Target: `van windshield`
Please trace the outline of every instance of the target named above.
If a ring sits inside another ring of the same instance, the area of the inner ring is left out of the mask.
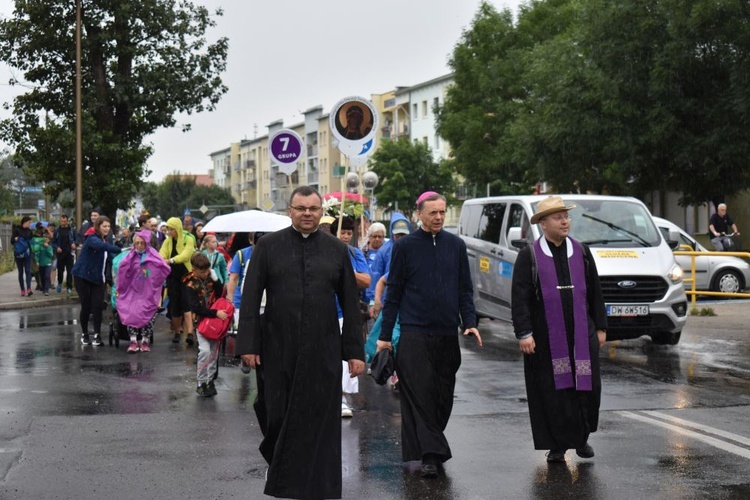
[[[569,212],[571,219],[571,228],[570,237],[594,247],[610,247],[623,248],[636,246],[645,247],[659,246],[662,237],[654,224],[649,213],[639,204],[624,200],[584,200],[572,198],[566,198],[564,202],[576,204],[576,208]]]

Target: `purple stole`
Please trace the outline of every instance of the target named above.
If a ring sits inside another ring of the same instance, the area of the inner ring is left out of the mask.
[[[589,345],[587,303],[587,289],[582,246],[575,240],[567,237],[568,264],[572,286],[573,300],[575,380],[571,365],[561,295],[561,290],[572,288],[568,286],[561,287],[558,282],[554,259],[541,248],[548,245],[543,236],[534,243],[533,250],[535,254],[549,336],[552,364],[555,386],[557,390],[572,388],[582,391],[592,391],[592,377]]]

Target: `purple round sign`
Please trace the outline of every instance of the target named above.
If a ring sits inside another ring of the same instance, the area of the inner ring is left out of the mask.
[[[283,164],[294,164],[301,159],[302,147],[302,143],[300,138],[296,133],[289,131],[281,131],[275,135],[272,139],[270,148],[272,159],[278,163]]]

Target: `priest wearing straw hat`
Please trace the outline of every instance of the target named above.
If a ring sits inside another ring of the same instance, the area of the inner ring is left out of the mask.
[[[588,443],[589,435],[597,430],[601,391],[601,385],[598,350],[605,343],[607,324],[605,307],[595,263],[588,247],[569,237],[571,222],[569,213],[576,205],[566,205],[560,196],[551,196],[538,203],[530,223],[539,225],[542,235],[534,244],[520,251],[514,267],[512,285],[512,316],[514,329],[524,360],[525,379],[534,446],[537,450],[548,450],[547,462],[564,462],[567,449],[574,449],[580,458],[593,458],[594,450]]]

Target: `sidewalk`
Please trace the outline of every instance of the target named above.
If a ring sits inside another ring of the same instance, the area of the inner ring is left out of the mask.
[[[78,303],[78,297],[74,289],[69,297],[63,288],[63,293],[57,293],[55,288],[51,288],[48,296],[44,296],[41,291],[35,291],[31,297],[21,297],[17,271],[15,270],[0,275],[0,311],[60,305]],[[32,290],[35,286],[35,282],[32,278]],[[54,286],[58,284],[55,281]]]

